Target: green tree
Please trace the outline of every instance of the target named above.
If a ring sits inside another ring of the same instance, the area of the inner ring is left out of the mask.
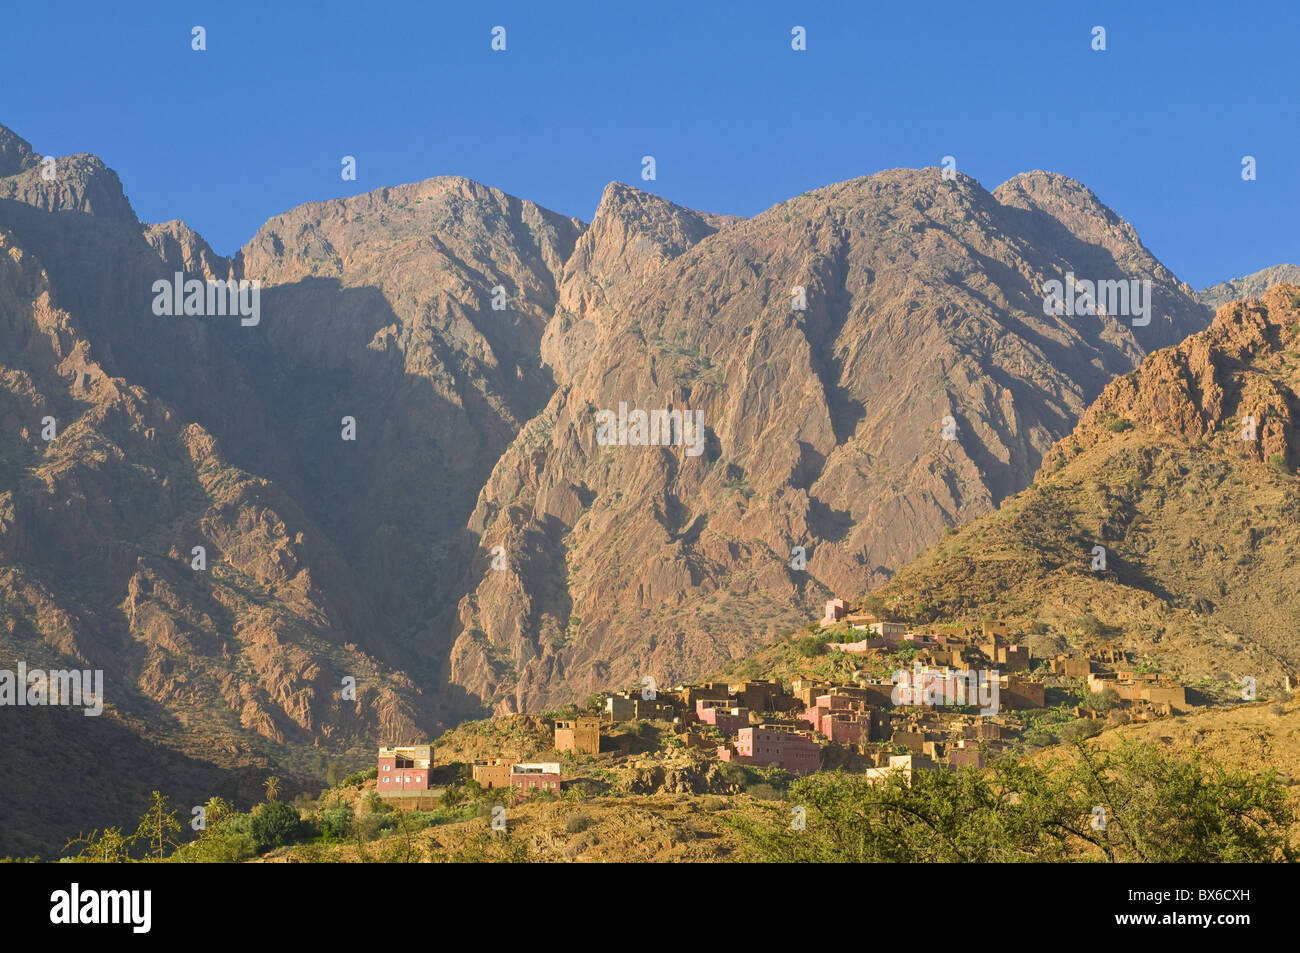
[[[78,844],[82,845],[82,850],[73,856],[77,861],[119,863],[130,861],[129,852],[132,838],[123,835],[121,828],[113,827],[104,830],[102,834],[96,830],[89,835],[83,835],[68,841],[64,849],[67,850]]]
[[[277,776],[272,775],[265,780],[264,784],[266,800],[269,802],[278,800],[280,793],[280,781]]]
[[[167,847],[175,849],[179,844],[178,835],[181,829],[176,810],[170,809],[170,800],[157,791],[152,791],[150,807],[141,818],[136,832],[132,838],[132,842],[142,841],[147,845],[149,853],[158,858],[165,857]]]
[[[1296,859],[1288,834],[1293,818],[1284,789],[1275,772],[1253,777],[1199,761],[1181,761],[1152,746],[1129,743],[1106,753],[1078,743],[1073,760],[1033,764],[1003,758],[988,768],[915,773],[910,784],[899,774],[875,784],[863,777],[840,773],[812,775],[792,784],[785,805],[767,808],[766,821],[731,820],[754,855],[766,861],[835,862],[986,862],[1087,860],[1166,862],[1258,862]],[[793,807],[804,809],[804,826],[797,830],[791,821]]]
[[[302,821],[297,809],[281,801],[270,801],[258,806],[252,813],[251,831],[255,849],[260,853],[278,847],[292,844],[299,838],[302,828]]]

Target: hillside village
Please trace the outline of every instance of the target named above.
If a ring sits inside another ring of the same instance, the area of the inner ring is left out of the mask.
[[[844,600],[833,599],[816,627],[827,639],[823,651],[852,661],[853,675],[837,679],[808,674],[789,678],[711,680],[659,689],[649,677],[643,685],[607,692],[544,722],[547,741],[535,741],[530,753],[487,747],[460,767],[481,791],[501,790],[518,799],[541,793],[558,795],[592,771],[588,761],[603,755],[635,761],[639,724],[651,725],[662,744],[661,757],[686,752],[710,762],[805,775],[836,767],[876,782],[897,774],[909,781],[915,772],[985,766],[994,754],[1024,748],[1026,735],[1049,706],[1049,693],[1075,703],[1051,706],[1082,725],[1073,732],[1081,738],[1110,725],[1145,722],[1191,711],[1184,686],[1173,677],[1129,663],[1123,651],[1109,645],[1037,659],[1007,622],[916,626],[850,610]],[[419,806],[439,788],[433,744],[379,748],[376,790],[382,798]]]

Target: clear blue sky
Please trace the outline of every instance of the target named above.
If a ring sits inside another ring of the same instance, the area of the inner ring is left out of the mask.
[[[149,222],[182,217],[223,253],[233,253],[270,216],[300,203],[456,173],[589,221],[606,182],[624,180],[691,207],[749,216],[804,190],[888,168],[934,166],[947,154],[988,189],[1021,171],[1042,168],[1077,177],[1135,226],[1152,252],[1197,288],[1283,261],[1300,262],[1300,70],[1296,66],[1300,4],[1293,0],[1209,2],[849,2],[598,2],[448,3],[84,2],[8,3],[0,14],[0,120],[48,154],[94,152],[117,170],[140,217]],[[340,180],[340,158],[358,158],[358,181]],[[640,181],[641,156],[656,156],[658,180]],[[207,52],[189,49],[193,25],[207,28]],[[791,51],[790,30],[806,26],[808,51]],[[1090,50],[1093,26],[1107,27],[1107,52]],[[507,27],[507,52],[492,52],[490,30]],[[1257,157],[1258,180],[1242,182],[1241,158]]]

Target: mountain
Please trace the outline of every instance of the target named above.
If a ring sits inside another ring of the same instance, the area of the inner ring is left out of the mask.
[[[1032,486],[1005,501],[999,510],[966,525],[911,563],[871,596],[900,611],[925,617],[1008,617],[1033,632],[1030,646],[1043,655],[1070,644],[1101,641],[1131,650],[1205,693],[1240,697],[1243,678],[1253,678],[1259,692],[1295,686],[1300,659],[1300,484],[1294,472],[1300,461],[1300,286],[1277,284],[1258,298],[1222,306],[1209,329],[1148,357],[1141,367],[1108,385],[1071,434],[1050,451]],[[1097,546],[1104,547],[1105,564],[1093,569]]]
[[[1300,284],[1300,267],[1290,264],[1282,264],[1267,268],[1253,274],[1221,283],[1205,289],[1198,294],[1199,300],[1208,307],[1216,309],[1227,303],[1241,299],[1257,298],[1269,288],[1280,283]]]
[[[1110,379],[1207,324],[1210,314],[1142,245],[1135,232],[1078,182],[1035,171],[988,192],[967,177],[947,182],[937,170],[895,170],[810,192],[749,219],[692,211],[622,184],[608,186],[590,226],[464,178],[445,177],[296,208],[270,219],[232,259],[218,255],[184,222],[140,223],[115,173],[92,155],[46,159],[0,126],[0,664],[104,669],[107,707],[100,719],[53,708],[3,709],[26,739],[0,759],[0,853],[56,849],[70,833],[138,817],[149,789],[163,785],[178,799],[251,795],[268,772],[309,787],[333,761],[349,767],[370,760],[375,743],[416,741],[487,709],[530,709],[647,673],[663,681],[711,669],[803,618],[822,597],[879,583],[955,524],[983,515],[1020,488]],[[1153,318],[1045,314],[1044,285],[1076,278],[1151,281]],[[596,411],[686,408],[704,415],[698,446],[598,446]],[[159,315],[176,273],[186,279],[257,282],[257,314]],[[106,753],[92,790],[63,786],[53,751]],[[794,547],[803,547],[807,569],[791,568]]]
[[[558,309],[542,341],[543,357],[555,371],[556,393],[497,463],[469,523],[485,550],[499,545],[511,555],[502,572],[475,563],[452,657],[452,679],[505,710],[529,709],[649,675],[665,683],[712,667],[801,622],[823,597],[881,581],[952,526],[987,512],[1026,483],[1054,442],[1066,434],[1107,382],[1137,365],[1146,354],[1204,327],[1210,315],[1141,244],[1135,232],[1076,182],[1040,171],[1018,176],[990,194],[968,177],[946,182],[936,170],[896,170],[806,193],[745,222],[718,222],[620,184],[611,185],[564,271]],[[1044,314],[1043,284],[1070,274],[1103,279],[1129,277],[1151,280],[1155,318],[1143,328],[1110,316],[1079,318]],[[599,446],[595,414],[620,407],[702,412],[707,437],[698,456],[680,447]],[[803,547],[807,570],[792,568],[792,548]],[[791,307],[795,287],[805,288],[806,311]],[[953,418],[956,440],[941,439],[945,417]]]

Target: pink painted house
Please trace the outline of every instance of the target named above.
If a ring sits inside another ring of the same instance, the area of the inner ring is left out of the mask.
[[[703,699],[696,702],[696,716],[699,722],[715,726],[724,733],[730,734],[749,725],[749,710],[742,706],[733,706],[729,702]]]
[[[735,741],[730,745],[718,747],[719,760],[733,763],[763,766],[775,766],[794,773],[807,774],[814,772],[820,767],[821,749],[808,735],[766,726],[740,728]]]
[[[378,758],[377,790],[381,793],[421,790],[427,790],[431,787],[430,772],[432,765],[432,746],[427,745],[380,748]]]

